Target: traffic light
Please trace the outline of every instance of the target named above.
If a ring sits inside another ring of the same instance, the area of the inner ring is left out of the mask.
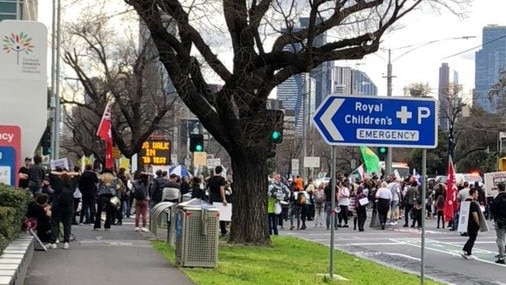
[[[204,138],[202,134],[190,134],[190,152],[203,152],[204,148]]]
[[[276,143],[281,143],[283,139],[282,134],[279,130],[274,130],[271,134],[271,138],[273,143],[278,144]]]
[[[41,138],[39,143],[42,148],[42,153],[43,155],[47,155],[51,154],[51,127],[49,126],[47,126]]]
[[[378,157],[380,161],[385,161],[386,158],[388,153],[388,148],[386,147],[378,147],[377,149]]]
[[[283,140],[283,132],[284,116],[284,112],[281,110],[267,110],[267,115],[269,119],[269,120],[274,122],[272,131],[270,137],[271,142],[274,144],[278,144],[282,142]]]

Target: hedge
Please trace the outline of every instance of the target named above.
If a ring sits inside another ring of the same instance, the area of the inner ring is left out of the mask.
[[[21,231],[21,227],[23,219],[26,213],[28,204],[31,200],[31,196],[28,190],[16,188],[11,186],[0,183],[0,255],[11,241],[18,237]]]

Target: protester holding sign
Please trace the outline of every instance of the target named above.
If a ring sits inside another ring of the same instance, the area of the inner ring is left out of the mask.
[[[481,211],[480,206],[477,202],[475,202],[478,197],[478,192],[474,187],[469,190],[469,195],[462,204],[460,212],[462,217],[466,211],[468,212],[467,219],[467,229],[468,239],[464,246],[462,251],[461,256],[466,259],[476,259],[472,254],[472,250],[478,234],[478,232],[480,229],[480,215]]]

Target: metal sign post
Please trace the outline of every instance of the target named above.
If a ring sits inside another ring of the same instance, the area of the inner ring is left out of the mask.
[[[336,163],[336,147],[332,145],[331,150],[331,181],[330,185],[331,189],[330,194],[331,192],[331,205],[329,213],[330,213],[330,246],[329,275],[331,280],[333,279],[334,269],[334,245],[335,223],[335,216],[336,212],[335,210],[336,206],[335,203],[336,171],[335,167]]]
[[[424,284],[425,262],[424,258],[425,238],[425,226],[426,206],[425,208],[427,187],[426,183],[427,179],[426,180],[427,170],[426,162],[427,150],[423,148],[422,155],[422,179],[421,184],[422,182],[422,214],[421,212],[422,217],[421,222],[422,220],[421,247],[421,266],[420,270],[421,272],[421,276],[420,281],[422,285]]]

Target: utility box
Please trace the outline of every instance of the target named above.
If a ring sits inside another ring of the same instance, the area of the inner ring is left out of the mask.
[[[217,267],[219,236],[219,210],[210,204],[200,199],[192,199],[186,202],[180,203],[177,207],[175,218],[176,258],[178,265],[185,267]]]

